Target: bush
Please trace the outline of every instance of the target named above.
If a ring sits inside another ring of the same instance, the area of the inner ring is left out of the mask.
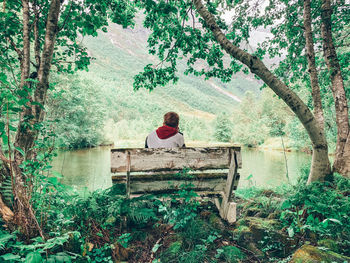
[[[232,132],[232,128],[233,124],[232,123],[229,119],[226,113],[223,113],[217,117],[215,121],[215,130],[214,135],[215,139],[216,139],[221,142],[230,142],[232,138],[233,133]]]

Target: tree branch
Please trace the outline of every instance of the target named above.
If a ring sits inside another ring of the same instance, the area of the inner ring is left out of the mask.
[[[188,15],[188,14],[192,8],[192,5],[186,12],[186,13],[182,19],[181,26],[182,24],[181,28],[182,27],[181,31],[181,35],[175,42],[173,46],[173,47],[170,48],[168,52],[166,57],[156,65],[154,65],[154,68],[156,68],[160,65],[164,65],[162,64],[169,58],[170,54],[174,49],[177,46],[178,42],[183,38],[181,37],[184,30],[185,22],[186,22],[186,18]]]
[[[68,13],[65,18],[63,22],[61,27],[58,28],[58,31],[60,31],[65,27],[66,23],[67,22],[71,12],[72,8],[73,1],[70,1],[70,7]]]
[[[10,44],[18,55],[19,60],[21,61],[23,57],[23,55],[22,51],[18,48],[17,47],[13,40],[9,37],[7,35],[6,39]]]

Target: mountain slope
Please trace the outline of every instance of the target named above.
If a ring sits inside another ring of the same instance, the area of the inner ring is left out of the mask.
[[[256,94],[260,94],[258,81],[239,75],[229,83],[224,84],[214,78],[208,81],[194,76],[186,76],[182,73],[185,67],[183,62],[179,64],[179,81],[175,84],[170,84],[164,87],[157,88],[151,92],[145,90],[133,91],[133,76],[144,69],[144,65],[157,63],[157,58],[148,54],[147,47],[147,39],[149,32],[140,25],[140,20],[134,29],[124,29],[117,25],[111,25],[107,33],[101,32],[98,37],[85,37],[82,42],[87,48],[89,54],[95,58],[89,68],[89,72],[79,72],[80,77],[98,87],[106,96],[107,118],[114,120],[118,125],[109,128],[110,133],[122,129],[118,124],[129,129],[138,129],[137,134],[131,133],[127,135],[118,133],[110,136],[116,139],[142,137],[151,129],[160,124],[163,114],[168,111],[178,111],[182,119],[182,126],[187,126],[188,131],[193,125],[209,130],[212,125],[211,121],[219,114],[223,112],[231,113],[241,100],[245,92],[249,90]],[[203,139],[207,140],[210,136],[196,136],[199,134],[193,134],[192,139]],[[135,123],[140,123],[141,129]]]

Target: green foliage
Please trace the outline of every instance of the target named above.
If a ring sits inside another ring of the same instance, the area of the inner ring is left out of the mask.
[[[173,224],[175,230],[184,228],[191,220],[197,216],[197,209],[200,203],[193,198],[199,196],[191,189],[195,186],[191,184],[184,184],[180,186],[180,190],[175,194],[171,196],[171,199],[163,204],[159,204],[159,212],[164,213],[164,220],[170,224]]]
[[[153,196],[149,196],[144,197],[136,198],[125,200],[122,205],[121,210],[122,215],[126,214],[124,215],[129,219],[131,223],[138,224],[144,224],[157,220],[156,213],[155,213],[157,209],[157,203],[159,203],[155,201]]]
[[[91,251],[89,251],[88,250],[86,260],[87,258],[87,262],[102,262],[113,263],[112,257],[111,254],[111,249],[110,245],[106,244],[100,248],[96,248]]]
[[[232,123],[229,119],[226,113],[223,113],[216,118],[215,123],[215,131],[214,136],[218,141],[223,142],[227,142],[231,141],[232,137],[232,128],[233,124]]]
[[[61,235],[50,238],[44,241],[41,237],[31,239],[29,243],[20,241],[20,235],[16,232],[9,234],[8,232],[1,230],[0,234],[1,254],[0,258],[6,262],[16,262],[18,261],[31,263],[42,262],[55,262],[70,263],[71,259],[75,259],[77,257],[66,253],[57,251],[61,248],[73,237],[80,237],[79,233],[75,231],[65,233]],[[49,251],[55,252],[47,256],[44,254]]]
[[[119,243],[125,248],[127,248],[129,242],[132,237],[130,233],[126,233],[122,234],[120,237],[119,235],[118,242]]]
[[[228,263],[237,263],[244,259],[246,257],[244,253],[239,249],[237,247],[231,246],[225,246],[217,250],[217,253],[215,257],[223,260]]]
[[[105,100],[101,91],[97,85],[93,85],[87,81],[73,76],[66,77],[60,76],[58,80],[60,84],[49,96],[49,106],[47,120],[54,123],[56,138],[57,136],[56,143],[59,147],[74,148],[81,148],[95,146],[99,144],[103,138],[103,129],[107,111]]]
[[[187,66],[184,72],[185,75],[190,74],[197,76],[203,75],[207,78],[216,77],[220,79],[224,82],[230,81],[234,72],[238,72],[242,67],[233,60],[228,63],[223,62],[224,53],[215,39],[212,33],[207,27],[203,19],[198,18],[198,13],[193,10],[192,1],[183,1],[179,3],[176,1],[149,1],[141,3],[141,8],[144,8],[146,16],[144,22],[144,26],[150,29],[151,33],[148,39],[149,50],[150,54],[156,55],[161,62],[156,68],[150,64],[146,65],[143,71],[134,77],[134,88],[137,89],[143,87],[152,91],[156,86],[163,86],[171,81],[175,82],[178,80],[177,71],[177,61],[186,58]],[[217,15],[216,4],[209,3],[208,8]],[[224,29],[228,29],[223,20],[218,18],[220,24]],[[197,67],[198,60],[207,64],[202,67]],[[194,27],[195,22],[201,26]],[[164,11],[167,15],[162,15]]]
[[[247,92],[239,108],[234,111],[233,116],[233,123],[235,124],[233,128],[233,138],[234,142],[238,142],[250,146],[257,146],[263,143],[268,136],[269,127],[266,124],[266,120],[267,116],[263,115],[261,104],[257,103],[255,95],[251,92]]]
[[[183,228],[179,228],[177,236],[179,241],[176,241],[170,245],[167,249],[162,251],[159,256],[160,262],[202,262],[207,261],[212,262],[216,262],[215,258],[210,255],[212,251],[217,247],[215,241],[219,239],[221,236],[218,232],[218,230],[214,229],[211,225],[198,218],[193,218]]]
[[[311,147],[311,143],[309,138],[305,130],[302,125],[298,120],[297,118],[294,118],[288,125],[287,127],[289,131],[289,135],[293,142],[293,146],[296,148],[303,149],[310,149]]]
[[[73,1],[67,4],[63,3],[58,27],[59,31],[56,39],[56,43],[52,63],[56,67],[59,72],[67,72],[71,73],[77,70],[86,69],[90,62],[91,57],[88,54],[85,47],[76,42],[79,33],[83,36],[89,35],[93,36],[97,36],[97,30],[106,27],[109,21],[120,24],[125,27],[133,24],[133,19],[135,11],[135,6],[128,1],[116,1],[104,0],[102,1],[76,2]],[[21,13],[22,9],[21,3],[16,1],[6,2],[6,4],[0,13],[0,25],[2,37],[0,43],[0,50],[5,52],[6,56],[1,57],[0,64],[5,73],[10,71],[11,66],[9,62],[17,68],[19,67],[19,60],[14,48],[23,46],[23,40],[22,31],[23,27],[22,20],[17,16],[17,12]],[[46,19],[49,10],[50,2],[46,1],[36,1],[34,8],[39,8],[41,15],[38,20],[38,28],[39,48],[41,52],[44,46],[42,41],[45,37]],[[15,45],[9,45],[6,38],[10,38]],[[30,18],[35,20],[34,16]],[[32,29],[31,34],[34,34]]]
[[[309,185],[305,185],[305,181],[301,181],[295,188],[293,192],[284,202],[281,207],[282,210],[281,219],[287,228],[289,236],[300,235],[310,237],[315,234],[320,238],[332,238],[338,242],[344,253],[349,253],[349,246],[348,242],[343,240],[349,240],[350,234],[349,221],[350,207],[347,195],[347,192],[350,186],[350,181],[342,176],[336,174],[334,178],[333,182],[315,182]]]

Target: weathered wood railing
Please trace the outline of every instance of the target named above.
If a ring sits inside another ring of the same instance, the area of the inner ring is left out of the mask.
[[[111,170],[113,174],[112,179],[113,183],[126,183],[126,192],[128,196],[150,193],[155,194],[169,193],[178,191],[180,186],[186,182],[191,181],[192,189],[202,196],[210,196],[215,198],[215,203],[219,210],[221,217],[231,223],[236,220],[236,205],[232,200],[232,191],[236,189],[239,179],[238,169],[242,167],[241,154],[239,145],[230,147],[184,148],[158,149],[147,149],[143,148],[127,149],[111,149]],[[180,172],[185,168],[189,169],[188,175],[184,175]]]

